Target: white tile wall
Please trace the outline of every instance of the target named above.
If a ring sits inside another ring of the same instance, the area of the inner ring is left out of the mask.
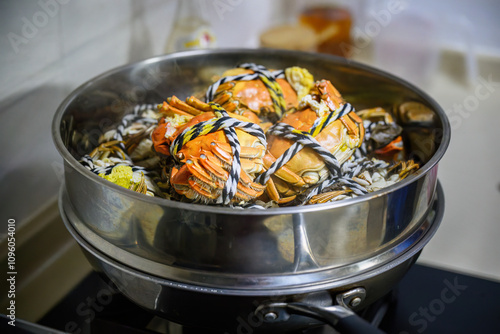
[[[1,64],[0,95],[1,99],[24,90],[28,90],[42,84],[47,80],[49,76],[40,74],[60,58],[60,53],[57,17],[51,18],[40,9],[35,2],[25,2],[23,7],[20,6],[21,2],[5,1],[0,3],[0,17],[2,36],[0,40],[0,58]],[[32,20],[34,18],[45,17],[47,21]],[[39,28],[34,23],[39,23]]]
[[[20,223],[55,197],[59,188],[61,160],[51,140],[51,121],[57,107],[70,91],[91,78],[111,68],[133,61],[160,54],[171,26],[171,20],[175,10],[175,1],[146,0],[142,1],[124,0],[98,1],[42,0],[36,1],[0,1],[0,116],[0,140],[2,144],[0,166],[0,197],[2,219],[13,216]]]
[[[163,48],[171,27],[176,5],[176,0],[85,0],[44,0],[34,1],[0,0],[0,142],[1,146],[0,173],[0,222],[14,216],[20,224],[31,214],[56,196],[59,185],[61,160],[52,143],[51,128],[52,117],[58,105],[70,91],[90,78],[116,66],[162,53]],[[473,114],[454,132],[449,154],[441,163],[440,176],[448,194],[447,213],[441,229],[423,254],[423,259],[436,264],[459,268],[500,278],[500,271],[496,255],[500,253],[500,247],[496,241],[500,233],[498,201],[498,160],[487,160],[497,156],[498,148],[486,144],[498,142],[493,122],[499,122],[495,99],[483,103],[481,111]],[[264,0],[253,1],[205,0],[204,11],[213,23],[219,47],[253,47],[258,45],[258,33],[273,23],[278,18],[272,2]],[[488,51],[498,57],[500,53],[500,31],[497,16],[500,11],[500,2],[493,0],[468,1],[464,0],[453,1],[409,0],[411,10],[419,9],[439,15],[467,14],[476,29],[475,42],[479,49]],[[445,78],[430,92],[446,108],[453,108],[453,101],[461,101],[470,91]],[[355,2],[342,1],[358,13],[383,6],[383,1],[359,0]],[[461,37],[451,30],[445,34],[445,43],[460,49]],[[11,46],[12,33],[23,40],[15,47]],[[481,174],[470,175],[470,170],[478,165],[480,161]],[[485,124],[491,125],[487,131],[483,131]]]

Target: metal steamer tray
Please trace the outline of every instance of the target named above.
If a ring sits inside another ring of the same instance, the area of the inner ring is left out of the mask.
[[[434,232],[442,217],[444,198],[437,193],[437,167],[450,141],[450,127],[444,112],[435,101],[419,89],[403,80],[367,66],[333,56],[281,50],[260,49],[256,50],[219,50],[184,52],[149,59],[112,70],[91,80],[75,90],[60,106],[53,120],[53,135],[56,146],[65,160],[65,182],[61,190],[60,208],[67,226],[86,251],[95,267],[112,277],[117,272],[149,277],[156,287],[166,286],[189,295],[237,297],[242,310],[255,309],[254,301],[271,296],[302,296],[321,291],[346,291],[359,287],[365,292],[353,308],[362,308],[379,297],[399,280],[416,258],[418,252]],[[114,185],[91,173],[77,161],[95,145],[99,136],[109,126],[115,124],[137,104],[158,103],[173,95],[184,98],[209,86],[213,76],[246,61],[277,69],[295,66],[305,67],[317,78],[330,79],[346,100],[358,110],[378,106],[391,109],[404,102],[413,101],[423,104],[433,112],[432,122],[403,124],[405,145],[410,148],[410,156],[422,163],[417,173],[394,185],[370,194],[333,203],[266,209],[237,209],[186,203],[144,196]],[[178,298],[157,298],[163,294],[151,293],[154,303],[143,306],[171,318],[176,315],[180,323],[189,319],[189,315],[177,312],[185,302]],[[127,292],[138,288],[129,285],[123,289],[131,299],[141,303]],[[296,322],[289,320],[287,327]]]

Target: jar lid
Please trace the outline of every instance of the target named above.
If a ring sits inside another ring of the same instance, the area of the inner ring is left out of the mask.
[[[283,25],[281,26],[274,27],[262,33],[260,37],[260,45],[263,47],[295,50],[308,51],[316,51],[317,39],[315,32],[311,28],[301,25]]]

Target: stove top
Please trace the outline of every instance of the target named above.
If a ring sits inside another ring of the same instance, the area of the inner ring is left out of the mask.
[[[417,264],[413,266],[405,277],[391,293],[361,313],[365,319],[377,325],[385,332],[402,334],[417,333],[500,333],[500,283],[433,268]],[[17,329],[26,328],[25,333],[57,333],[56,331],[87,334],[113,333],[188,334],[194,333],[223,334],[199,328],[187,328],[155,316],[130,302],[102,279],[96,272],[89,275],[57,305],[38,322],[39,327],[34,331],[32,324],[17,323]],[[304,334],[328,334],[336,332],[326,325],[300,332]],[[253,333],[243,326],[234,333]],[[2,328],[6,322],[2,322],[1,330],[13,328]]]

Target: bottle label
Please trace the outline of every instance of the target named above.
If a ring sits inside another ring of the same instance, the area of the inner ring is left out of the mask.
[[[215,37],[211,29],[207,27],[201,27],[190,34],[179,37],[176,43],[176,50],[198,49],[211,48],[215,47]]]

